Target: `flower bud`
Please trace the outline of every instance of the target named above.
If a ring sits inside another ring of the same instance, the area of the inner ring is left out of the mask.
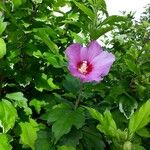
[[[132,150],[132,143],[130,141],[126,141],[123,145],[123,150]]]

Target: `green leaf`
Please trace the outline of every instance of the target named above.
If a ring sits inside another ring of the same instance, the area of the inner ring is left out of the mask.
[[[140,109],[135,112],[132,116],[129,122],[129,129],[130,133],[134,133],[133,134],[147,125],[150,121],[150,110],[149,112],[150,108],[150,100],[149,100],[141,106]]]
[[[93,0],[88,0],[89,3],[93,5],[94,4]]]
[[[125,93],[125,88],[121,83],[120,85],[116,85],[112,87],[111,88],[110,93],[106,96],[105,101],[109,101],[107,102],[113,101],[113,102],[118,100],[120,95],[123,95],[121,94]]]
[[[146,150],[144,147],[138,144],[132,144],[132,150]]]
[[[45,35],[45,33],[49,36],[54,39],[57,38],[57,34],[53,29],[48,26],[49,27],[37,28],[33,28],[32,31],[36,33],[38,32],[42,33],[42,31]]]
[[[117,130],[117,127],[115,121],[114,121],[110,112],[111,111],[106,110],[103,115],[101,114],[96,110],[95,109],[86,107],[93,118],[99,121],[101,123],[97,125],[97,129],[102,132],[106,135],[109,135],[113,137],[116,136],[117,132],[118,134]]]
[[[4,23],[2,18],[0,18],[0,35],[3,33],[6,28],[7,24],[5,21]]]
[[[110,112],[111,111],[106,110],[104,113],[103,118],[103,120],[101,121],[99,125],[97,125],[97,129],[102,132],[106,135],[108,135],[112,137],[118,136],[117,135],[118,131],[117,133],[117,127],[115,121],[114,121]]]
[[[63,135],[68,133],[71,129],[72,126],[74,126],[78,129],[82,127],[84,123],[85,119],[84,115],[83,110],[82,108],[79,108],[75,110],[72,110],[69,105],[68,105],[61,104],[57,105],[43,116],[43,119],[47,120],[49,122],[54,122],[52,126],[52,131],[54,134],[56,141],[58,141]]]
[[[140,70],[141,70],[146,73],[146,72],[149,73],[150,71],[150,66],[149,68],[150,64],[150,61],[146,61],[148,62],[142,62],[144,63],[140,64]]]
[[[51,40],[49,36],[45,30],[38,30],[36,33],[47,46],[48,46],[52,53],[57,54],[58,54],[58,46]]]
[[[103,11],[106,15],[108,15],[107,8],[105,0],[96,0],[96,4],[95,8],[96,6],[99,11]]]
[[[100,122],[104,121],[103,120],[103,115],[100,113],[95,109],[87,107],[85,107],[89,112],[92,117],[93,118],[99,121]]]
[[[92,21],[95,17],[95,14],[93,13],[91,9],[88,8],[84,5],[78,2],[74,1],[73,1],[78,8],[82,10],[85,14],[89,16],[91,19]]]
[[[120,113],[121,111],[128,120],[132,115],[133,114],[135,109],[136,109],[138,104],[137,103],[135,99],[130,96],[130,97],[125,95],[121,95],[123,96],[119,97],[120,101],[119,103],[119,107]]]
[[[97,39],[101,36],[114,29],[114,27],[113,26],[109,26],[107,27],[103,27],[99,28],[94,31],[94,29],[91,33],[91,38],[96,40]]]
[[[63,145],[63,146],[58,147],[58,150],[76,150],[74,147],[70,146]]]
[[[24,108],[25,113],[28,115],[32,114],[32,112],[30,108],[28,106],[27,102],[28,100],[24,97],[23,93],[19,92],[16,92],[12,93],[6,94],[6,98],[7,98],[14,102],[14,106],[16,107],[17,106],[21,108]]]
[[[79,79],[78,81],[78,79],[71,76],[72,75],[67,75],[66,78],[63,83],[64,88],[70,92],[73,92],[71,93],[77,94],[79,91],[81,86],[80,81]]]
[[[127,58],[126,57],[125,62],[129,70],[131,70],[133,73],[138,74],[139,73],[139,69],[136,63],[134,63],[136,62],[131,59]]]
[[[21,128],[21,132],[22,130],[20,137],[21,137],[20,139],[21,143],[29,147],[33,150],[35,150],[35,142],[37,139],[37,131],[39,131],[39,129],[38,125],[35,120],[31,119],[30,120],[29,122],[20,122],[19,124]]]
[[[40,50],[35,50],[37,51],[33,51],[33,56],[37,58],[42,58],[43,56]]]
[[[126,53],[127,56],[130,56],[128,57],[136,61],[139,55],[139,51],[137,51],[137,49],[133,47],[131,47]]]
[[[13,3],[15,7],[19,7],[21,4],[22,6],[23,0],[13,0]]]
[[[7,132],[14,127],[15,122],[17,118],[17,112],[13,105],[8,101],[3,99],[4,100],[0,101],[0,118],[1,124],[3,127],[3,132],[5,133]]]
[[[50,139],[51,141],[50,136],[48,131],[44,131],[44,129],[42,132],[42,130],[38,132],[37,136],[38,136],[36,141],[35,144],[35,149],[38,150],[51,150],[51,144]]]
[[[5,11],[6,11],[6,8],[2,0],[0,3],[0,10]]]
[[[70,31],[72,37],[75,41],[76,42],[81,44],[85,44],[85,38],[82,37],[77,34],[77,33]]]
[[[107,25],[105,24],[114,25],[118,25],[116,24],[122,22],[120,21],[126,22],[127,20],[127,18],[123,16],[112,15],[112,16],[107,17],[101,24],[100,22],[100,26]]]
[[[37,74],[37,75],[35,79],[36,89],[42,92],[44,90],[51,91],[55,89],[59,89],[59,87],[53,83],[53,79],[52,78],[48,78],[46,74],[42,73],[43,74]]]
[[[102,139],[102,137],[100,133],[96,131],[98,130],[92,125],[90,127],[89,124],[87,128],[87,126],[84,126],[82,130],[83,132],[83,139],[82,137],[84,148],[82,149],[91,150],[103,150],[105,149],[105,145]]]
[[[0,134],[0,150],[12,150],[12,145],[11,147],[10,142],[6,134]]]
[[[148,129],[144,127],[136,132],[139,136],[147,138],[150,138],[150,131],[148,131]]]
[[[62,145],[69,145],[75,147],[80,144],[80,141],[83,137],[83,135],[81,131],[82,130],[72,129],[68,134],[63,136],[60,141]]]
[[[49,52],[44,52],[43,54],[43,58],[47,60],[47,62],[53,66],[53,67],[57,68],[61,68],[67,65],[66,64],[64,61],[64,57],[62,55],[58,54],[56,55]]]
[[[1,37],[0,40],[0,59],[3,58],[6,53],[6,46],[5,42]]]
[[[39,114],[41,110],[41,108],[47,105],[48,104],[44,101],[36,100],[38,99],[34,99],[30,101],[29,105],[34,107],[37,113]]]

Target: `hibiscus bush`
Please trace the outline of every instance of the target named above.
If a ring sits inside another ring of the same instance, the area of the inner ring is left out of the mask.
[[[10,0],[4,0],[0,2],[0,150],[20,150],[24,149],[31,150],[130,150],[149,150],[150,146],[150,101],[149,97],[150,85],[149,78],[150,72],[149,68],[150,64],[149,58],[150,38],[150,9],[149,4],[146,8],[139,21],[134,21],[134,13],[127,14],[123,12],[121,16],[116,15],[110,16],[106,4],[104,0]]]

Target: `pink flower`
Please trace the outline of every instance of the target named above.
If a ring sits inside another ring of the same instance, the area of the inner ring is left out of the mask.
[[[92,41],[89,45],[88,47],[83,47],[79,44],[78,43],[72,44],[66,49],[66,54],[68,58],[69,64],[68,69],[69,67],[69,70],[74,77],[76,77],[80,78],[82,82],[90,82],[95,81],[97,82],[102,80],[103,78],[103,77],[107,75],[112,65],[115,60],[115,56],[113,54],[106,51],[103,51],[101,47],[96,41]]]

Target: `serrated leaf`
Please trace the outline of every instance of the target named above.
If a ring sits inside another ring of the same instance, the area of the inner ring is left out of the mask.
[[[39,114],[41,110],[41,108],[47,105],[48,104],[44,101],[36,100],[38,99],[34,99],[30,101],[29,105],[34,107],[37,113]]]
[[[51,91],[55,89],[59,89],[59,87],[55,84],[53,83],[53,79],[52,78],[48,78],[46,74],[42,73],[43,74],[37,74],[36,78],[35,79],[36,89],[42,92],[44,90]]]
[[[130,133],[134,133],[146,126],[150,121],[150,110],[149,112],[150,108],[150,100],[147,101],[147,102],[142,105],[139,109],[140,110],[138,110],[134,113],[130,119],[129,124],[129,129]]]
[[[136,62],[131,59],[127,58],[125,60],[126,65],[127,65],[129,70],[136,74],[140,73],[139,72],[139,69],[136,63],[134,63]]]
[[[74,147],[70,146],[63,145],[63,146],[58,147],[58,150],[76,150]]]
[[[12,150],[12,146],[11,146],[8,138],[6,134],[0,134],[0,150]]]
[[[8,101],[4,99],[1,101],[0,102],[0,118],[1,124],[3,127],[3,132],[5,133],[9,131],[9,130],[13,128],[14,125],[17,118],[17,112],[13,105]]]
[[[28,107],[27,102],[28,100],[24,97],[23,93],[19,92],[16,92],[12,93],[6,94],[6,98],[7,98],[14,102],[14,106],[16,107],[17,106],[21,108],[24,108],[24,110],[28,116],[29,115],[33,113],[32,112],[30,108]]]
[[[84,117],[82,113],[77,111],[79,110],[77,108],[76,112],[67,112],[70,114],[61,115],[62,116],[62,120],[60,117],[53,125],[52,128],[52,132],[54,132],[54,135],[56,139],[56,141],[60,139],[61,135],[62,137],[63,135],[68,133],[73,125],[76,126],[77,130],[78,129],[83,126],[85,118]]]
[[[37,139],[37,131],[39,131],[39,129],[38,125],[35,120],[31,119],[30,118],[29,122],[20,122],[19,124],[21,128],[21,132],[22,130],[20,137],[20,139],[21,143],[29,147],[33,150],[35,150],[35,142]]]
[[[127,57],[128,55],[130,59],[131,56],[132,59],[136,61],[139,55],[139,51],[137,51],[137,49],[133,47],[131,47],[126,53]]]
[[[96,110],[92,108],[88,108],[86,107],[93,118],[99,121],[101,123],[97,125],[97,129],[102,132],[106,135],[109,135],[113,137],[116,136],[117,132],[117,127],[115,121],[114,121],[110,112],[111,111],[106,110],[103,115],[101,114]]]
[[[119,99],[118,96],[122,95],[125,91],[124,87],[121,83],[121,85],[118,85],[111,87],[111,89],[110,93],[106,96],[105,101],[115,101]]]
[[[106,135],[108,135],[112,137],[118,136],[117,135],[118,131],[117,133],[117,127],[115,121],[114,121],[110,112],[110,111],[107,110],[104,112],[103,119],[99,125],[97,125],[97,129],[102,132]]]
[[[43,117],[43,119],[47,120],[49,122],[54,122],[52,126],[52,131],[54,134],[56,141],[58,141],[63,135],[68,133],[71,129],[73,125],[74,126],[78,129],[82,127],[84,123],[85,119],[84,115],[83,110],[82,108],[79,108],[75,110],[72,110],[69,105],[59,104],[61,105],[56,105],[53,109],[46,113]]]
[[[87,15],[91,18],[92,21],[95,17],[95,14],[93,13],[91,9],[90,9],[84,5],[78,2],[74,1],[73,1],[77,7],[81,10]]]
[[[66,135],[65,135],[61,138],[60,143],[63,145],[70,145],[76,147],[78,144],[79,146],[80,141],[83,137],[83,135],[81,131],[81,130],[72,129],[71,132],[70,132]]]
[[[77,94],[80,89],[81,85],[80,82],[81,81],[75,78],[70,75],[67,75],[63,83],[64,88],[70,92],[75,93],[73,94]]]
[[[101,134],[97,132],[97,129],[93,126],[85,127],[87,126],[83,127],[83,136],[82,140],[83,140],[84,149],[89,150],[103,150],[105,149],[105,145],[102,139],[102,138]]]
[[[35,149],[38,150],[51,150],[51,145],[49,132],[47,131],[39,131],[38,134],[37,141],[36,139],[35,145]]]
[[[1,37],[0,40],[0,59],[3,58],[6,53],[6,46],[5,42]]]

